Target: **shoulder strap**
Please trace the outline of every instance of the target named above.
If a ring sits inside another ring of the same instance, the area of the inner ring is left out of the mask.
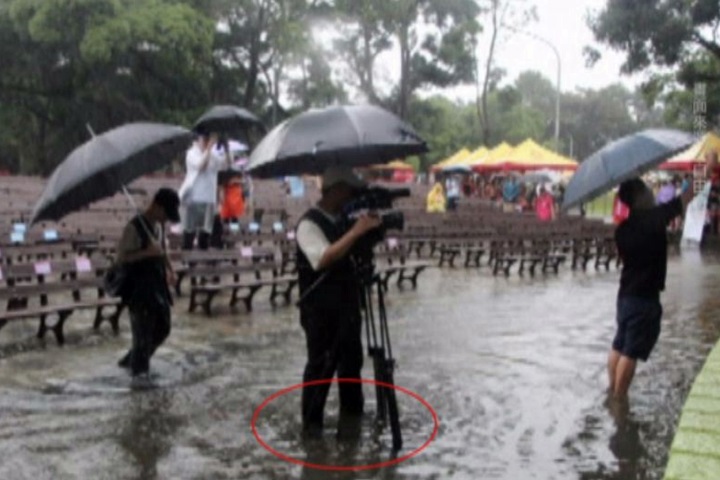
[[[141,215],[137,215],[132,221],[141,241],[141,250],[147,248],[150,243],[150,228],[147,224],[143,219]]]

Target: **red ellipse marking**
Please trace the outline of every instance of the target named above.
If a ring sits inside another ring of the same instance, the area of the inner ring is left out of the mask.
[[[251,426],[253,434],[260,445],[276,457],[289,463],[318,470],[333,471],[359,471],[380,469],[396,465],[417,456],[430,445],[437,435],[439,428],[439,420],[436,412],[424,398],[414,392],[399,386],[368,379],[333,378],[303,383],[286,388],[268,397],[255,411],[251,422]],[[301,389],[307,386],[313,386],[333,383],[362,383],[394,389],[412,397],[424,406],[432,414],[434,425],[433,432],[427,441],[417,449],[402,457],[387,461],[368,465],[348,466],[335,466],[310,463],[282,454],[266,443],[258,433],[256,424],[261,412],[276,399],[293,391]]]

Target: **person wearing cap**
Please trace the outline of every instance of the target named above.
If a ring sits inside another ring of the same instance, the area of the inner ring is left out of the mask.
[[[676,218],[682,215],[693,194],[689,192],[657,207],[652,190],[638,177],[621,183],[617,196],[629,209],[629,217],[616,228],[615,237],[618,252],[623,264],[617,301],[616,332],[608,360],[609,391],[615,399],[622,400],[626,398],[635,372],[637,361],[647,361],[659,337],[661,326],[662,307],[660,301],[660,294],[665,288],[667,264],[667,227]]]
[[[128,307],[131,321],[132,347],[118,363],[120,367],[129,369],[134,377],[148,372],[152,355],[168,336],[170,331],[172,297],[168,286],[174,282],[174,274],[163,249],[164,235],[164,223],[169,222],[176,223],[180,221],[179,207],[181,202],[178,195],[173,189],[161,188],[157,192],[147,209],[133,218],[125,227],[117,248],[117,262],[126,266],[128,290],[123,294],[123,301]]]
[[[337,371],[338,378],[359,379],[363,361],[361,338],[361,320],[358,283],[349,255],[355,243],[369,231],[380,226],[380,219],[370,215],[361,215],[348,231],[343,231],[338,222],[344,206],[367,185],[348,168],[333,167],[326,170],[322,179],[322,196],[318,204],[303,215],[297,226],[297,261],[300,295],[300,320],[306,336],[308,357],[303,378],[304,383],[332,378]],[[323,424],[323,413],[330,385],[304,387],[302,394],[302,415],[304,431],[311,434],[321,431]],[[361,384],[339,383],[340,407],[342,414],[359,415],[363,413],[364,402]]]

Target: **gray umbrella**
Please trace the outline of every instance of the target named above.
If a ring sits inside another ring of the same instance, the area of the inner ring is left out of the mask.
[[[288,120],[274,128],[257,146],[250,157],[248,169],[255,176],[266,177],[320,173],[333,164],[354,167],[372,165],[426,152],[428,147],[411,126],[389,112],[378,107],[369,105],[332,107],[318,110],[310,110]]]
[[[697,139],[692,135],[682,131],[663,129],[650,129],[624,137],[609,144],[592,155],[582,163],[571,179],[566,189],[562,209],[566,210],[596,197],[628,179],[642,175],[660,164],[668,158],[693,144]]]
[[[209,132],[221,134],[235,134],[246,131],[251,128],[258,128],[264,132],[265,128],[261,120],[248,110],[232,105],[218,105],[211,108],[202,115],[194,124],[193,131],[200,133]]]
[[[142,175],[155,171],[167,165],[188,147],[193,134],[187,129],[177,126],[152,123],[132,123],[111,130],[93,138],[73,151],[54,171],[34,209],[30,224],[44,220],[56,220],[93,202],[113,195],[122,190],[124,186]]]

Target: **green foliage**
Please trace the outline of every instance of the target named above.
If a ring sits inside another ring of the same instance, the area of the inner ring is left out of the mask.
[[[471,0],[0,0],[0,169],[47,174],[75,147],[88,139],[88,124],[98,133],[129,121],[154,120],[189,126],[210,104],[235,103],[258,113],[269,126],[300,110],[346,102],[356,92],[346,84],[352,83],[368,101],[385,106],[409,120],[428,141],[432,152],[413,161],[424,168],[464,147],[477,148],[486,140],[489,148],[504,140],[515,144],[529,137],[548,145],[553,139],[555,88],[552,82],[533,71],[521,75],[513,85],[503,85],[505,71],[492,63],[486,71],[486,94],[481,107],[440,97],[420,98],[420,92],[476,81],[476,39],[481,30],[480,19],[490,3]],[[708,110],[720,112],[720,93],[712,79],[720,75],[715,55],[710,48],[683,49],[678,57],[682,67],[680,77],[658,77],[640,93],[614,87],[599,91],[584,91],[562,95],[562,142],[566,150],[572,136],[575,154],[581,158],[606,141],[643,126],[669,122],[683,126],[692,121],[692,99],[678,85],[688,86],[702,79],[707,82]],[[598,27],[620,37],[631,24],[650,15],[667,36],[632,42],[634,55],[655,61],[656,47],[666,50],[662,57],[672,61],[674,45],[665,44],[685,37],[687,25],[711,25],[717,2],[696,1],[686,15],[668,18],[632,10],[638,17],[627,16],[626,2],[611,1]],[[377,59],[389,57],[400,67],[400,79],[386,79]],[[534,11],[515,7],[503,22],[520,24],[533,18]],[[317,32],[338,34],[335,51],[319,43]],[[497,9],[509,1],[492,0]],[[479,124],[480,110],[488,124]]]
[[[691,125],[693,93],[697,84],[707,84],[707,106],[706,119],[709,127],[720,125],[720,42],[717,33],[720,22],[720,2],[716,0],[673,1],[669,0],[646,0],[640,1],[608,0],[604,9],[589,21],[597,40],[627,54],[623,69],[627,73],[640,72],[652,66],[669,67],[675,72],[674,78],[655,75],[644,89],[652,101],[662,101],[668,104],[668,121],[686,127]],[[591,63],[599,58],[598,51],[588,47],[587,52]]]

